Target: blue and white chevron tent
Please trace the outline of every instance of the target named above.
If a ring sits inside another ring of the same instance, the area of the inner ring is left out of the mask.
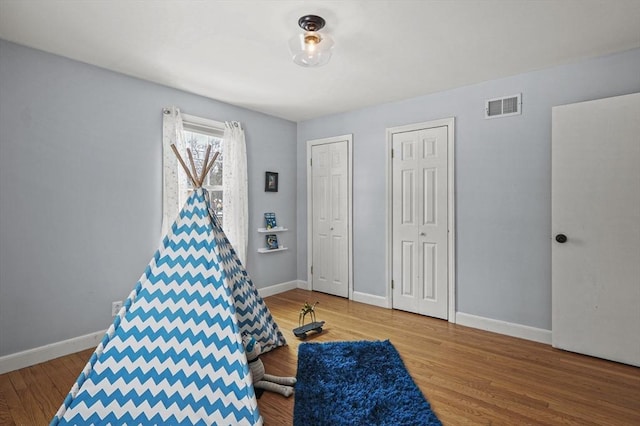
[[[50,425],[262,425],[241,335],[244,331],[253,336],[266,351],[286,343],[263,300],[258,293],[211,210],[207,191],[199,187],[189,198],[175,222],[113,323],[82,372]]]

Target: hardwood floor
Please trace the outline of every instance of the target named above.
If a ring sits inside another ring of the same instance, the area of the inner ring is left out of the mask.
[[[326,295],[299,290],[294,290],[265,299],[276,321],[290,344],[261,356],[269,374],[295,376],[297,364],[297,349],[301,341],[294,337],[291,330],[297,326],[299,309],[305,301],[320,302],[316,309],[317,319],[326,321],[325,330],[322,334],[310,336],[305,342],[319,342],[341,340],[390,340],[400,353],[408,370],[444,425],[514,425],[529,424],[554,425],[640,425],[640,368],[557,350],[546,345],[456,325],[444,321],[403,312],[379,308]],[[91,349],[20,370],[0,375],[0,425],[47,425],[91,354]],[[289,425],[292,421],[294,399],[265,392],[257,402],[266,425]]]

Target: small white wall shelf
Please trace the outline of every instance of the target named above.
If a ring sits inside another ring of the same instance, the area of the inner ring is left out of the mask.
[[[261,233],[274,233],[279,232],[288,231],[288,229],[283,227],[276,227],[272,228],[268,228],[270,229],[264,228],[258,228],[258,232]]]
[[[259,233],[276,233],[286,231],[288,231],[288,229],[284,227],[280,226],[272,228],[266,229],[268,228],[258,228],[257,231]],[[274,249],[270,249],[266,247],[262,247],[257,249],[258,253],[271,253],[288,250],[288,248],[286,247],[279,247]]]
[[[276,249],[260,248],[257,251],[260,253],[271,253],[275,252],[288,250],[288,248],[286,247],[280,247]]]

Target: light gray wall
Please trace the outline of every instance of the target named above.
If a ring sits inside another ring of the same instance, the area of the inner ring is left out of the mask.
[[[551,107],[558,105],[636,92],[640,91],[640,49],[483,83],[434,94],[298,123],[298,171],[298,278],[305,280],[307,263],[306,206],[306,141],[353,133],[354,255],[354,290],[380,296],[385,296],[386,259],[385,252],[386,128],[455,116],[456,199],[456,237],[457,311],[489,318],[545,329],[551,329]],[[490,120],[483,119],[485,99],[523,93],[523,115]]]
[[[0,356],[107,329],[111,322],[111,301],[124,299],[135,285],[160,241],[161,211],[161,183],[162,107],[176,105],[187,113],[220,121],[239,120],[245,127],[248,155],[250,236],[247,267],[258,288],[296,279],[296,124],[291,122],[140,80],[0,40]],[[263,224],[264,211],[276,211],[280,222],[292,230],[282,235],[291,251],[259,256],[255,249],[264,245],[264,236],[254,231]],[[280,172],[280,192],[264,193],[264,174],[266,170]]]

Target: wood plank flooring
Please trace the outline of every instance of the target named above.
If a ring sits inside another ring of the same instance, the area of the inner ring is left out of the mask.
[[[297,349],[301,341],[294,337],[291,330],[297,326],[299,309],[305,301],[319,301],[316,311],[317,319],[327,321],[323,334],[308,336],[307,343],[341,340],[390,340],[400,353],[407,368],[440,419],[446,425],[640,425],[640,368],[557,350],[546,345],[456,325],[444,321],[403,312],[375,307],[323,294],[299,290],[293,290],[265,299],[276,321],[290,344],[261,356],[269,374],[295,376],[297,365]],[[91,354],[91,349],[20,370],[0,375],[0,425],[47,425]],[[294,397],[288,398],[266,392],[257,400],[266,425],[288,425],[292,423]]]

